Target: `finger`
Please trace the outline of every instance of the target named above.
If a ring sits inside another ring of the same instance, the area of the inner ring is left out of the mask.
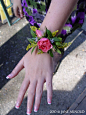
[[[23,100],[23,99],[28,87],[29,87],[30,82],[28,78],[26,77],[25,77],[21,86],[17,100],[15,107],[17,110],[19,108]]]
[[[30,114],[32,110],[34,99],[36,87],[37,81],[36,80],[32,82],[30,82],[29,91],[28,89],[28,94],[27,107],[27,114]]]
[[[16,17],[20,18],[20,16],[18,7],[17,6],[14,10],[14,13]]]
[[[46,83],[47,91],[47,100],[48,104],[51,104],[52,98],[52,79],[51,75],[48,75],[46,79]]]
[[[23,10],[21,5],[19,6],[20,18],[23,18]]]
[[[42,78],[37,82],[36,92],[35,103],[34,108],[34,112],[37,112],[39,108],[40,104],[43,91],[44,80],[45,82],[44,78],[40,77]]]
[[[14,69],[6,78],[9,79],[13,78],[24,68],[23,64],[24,66],[23,61],[23,57]]]

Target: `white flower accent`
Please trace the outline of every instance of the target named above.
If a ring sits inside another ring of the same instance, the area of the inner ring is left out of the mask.
[[[37,36],[35,42],[39,41],[38,40]]]
[[[54,39],[49,40],[52,42],[50,43],[54,43]]]

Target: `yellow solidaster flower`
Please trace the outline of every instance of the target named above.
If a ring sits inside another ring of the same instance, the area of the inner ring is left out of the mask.
[[[41,29],[34,26],[30,26],[31,30],[36,31],[36,29],[40,30]]]
[[[56,30],[56,31],[52,33],[52,35],[54,38],[59,30]]]

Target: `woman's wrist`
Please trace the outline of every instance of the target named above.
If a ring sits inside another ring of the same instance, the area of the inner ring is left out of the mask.
[[[40,27],[40,29],[44,34],[46,30],[46,28],[52,32],[53,33],[54,32],[53,28],[46,26],[44,26],[43,23]],[[62,29],[58,29],[58,31],[56,35],[57,36],[60,34]]]

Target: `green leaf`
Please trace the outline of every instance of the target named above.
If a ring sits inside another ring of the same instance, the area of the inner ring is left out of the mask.
[[[68,46],[68,43],[63,43],[63,46],[64,48]]]
[[[62,38],[61,37],[57,37],[58,40],[61,41],[62,41]]]
[[[62,35],[60,34],[56,37],[60,37]]]
[[[31,43],[33,43],[33,40],[28,38],[28,41]]]
[[[53,41],[57,41],[57,37],[55,37],[51,39],[55,40]]]
[[[33,47],[37,46],[37,44],[33,43],[31,43],[32,48]]]
[[[31,43],[36,43],[33,38],[29,39],[28,37],[28,41]]]
[[[60,37],[55,37],[51,39],[55,40],[53,41],[61,42],[62,40],[62,38]]]
[[[37,38],[33,38],[31,39],[35,41],[36,39]]]
[[[49,53],[52,58],[53,56],[52,50],[49,50]]]
[[[46,32],[45,30],[43,37],[46,37]]]
[[[35,39],[36,35],[33,30],[31,30],[31,34]]]
[[[63,45],[59,42],[56,42],[57,47],[58,46],[59,46]]]
[[[51,31],[46,28],[47,34],[49,38],[52,38],[52,34]]]
[[[60,55],[61,53],[61,52],[58,48],[57,51]]]
[[[34,47],[33,48],[31,52],[31,54],[32,54],[36,46]]]
[[[57,46],[53,45],[53,48],[56,49],[56,47]]]
[[[36,54],[42,54],[44,52],[40,49],[38,49],[38,53]]]
[[[45,26],[45,31],[43,37],[47,37],[47,28]]]
[[[64,48],[72,44],[71,43],[71,42],[67,43],[63,43],[62,46]]]

